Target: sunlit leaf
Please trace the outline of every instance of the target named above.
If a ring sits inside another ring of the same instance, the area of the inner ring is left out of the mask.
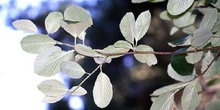
[[[158,2],[162,2],[166,0],[132,0],[132,3],[137,3],[150,2],[154,3]]]
[[[189,36],[185,37],[178,39],[179,40],[169,42],[168,45],[172,47],[181,46],[186,46],[191,44],[191,41],[190,43],[192,36],[191,35],[187,35]]]
[[[76,62],[68,61],[63,61],[60,66],[62,72],[66,74],[71,78],[76,79],[80,78],[86,73],[84,69]]]
[[[114,54],[117,53],[115,54],[120,53],[126,53],[131,49],[127,48],[118,48],[113,45],[109,45],[109,46],[103,49],[104,50],[100,50],[102,53],[107,54]],[[123,56],[123,54],[121,55],[107,56],[110,58],[115,58]]]
[[[38,85],[38,88],[41,92],[47,96],[60,96],[64,95],[67,91],[68,90],[65,85],[61,82],[55,79],[51,79],[53,80],[46,80],[42,82]]]
[[[182,28],[190,25],[194,23],[195,21],[196,15],[194,15],[190,12],[188,12],[183,15],[173,20],[174,25],[180,28]]]
[[[213,54],[209,51],[208,51],[205,56],[203,60],[202,61],[202,65],[201,72],[204,72],[208,67],[208,70],[204,73],[203,77],[209,77],[207,78],[213,77],[216,73],[216,66],[215,61],[211,64],[213,65],[210,65],[214,58]]]
[[[105,108],[108,104],[109,105],[110,102],[113,96],[113,90],[112,85],[109,78],[105,73],[101,72],[100,72],[96,79],[95,84],[93,88],[93,93],[94,101],[97,106],[101,108]]]
[[[183,75],[185,76],[181,75],[175,71],[171,65],[172,64],[169,64],[167,70],[168,75],[172,78],[178,81],[182,81],[183,82],[193,80],[195,77],[195,73],[194,73],[187,75]],[[195,72],[194,70],[193,72]]]
[[[35,61],[34,65],[34,69],[35,73],[41,76],[51,76],[57,74],[60,70],[60,65],[62,61],[66,61],[70,60],[73,56],[73,52],[75,51],[72,50],[67,52],[63,51],[58,47],[55,46],[51,47],[53,46],[46,48],[40,52]]]
[[[110,63],[112,60],[110,57],[104,58],[106,57],[97,57],[93,59],[95,60],[94,61],[98,64]]]
[[[78,45],[75,45],[75,50],[80,54],[91,57],[97,57],[101,55],[99,54],[93,50],[92,49],[91,47],[80,44],[76,44]]]
[[[203,55],[203,51],[199,51],[201,52],[187,53],[187,56],[185,57],[187,62],[191,64],[194,64],[201,60]],[[188,51],[195,50],[193,47],[190,47],[186,50]]]
[[[128,42],[123,40],[118,40],[115,44],[114,42],[114,46],[118,48],[125,48],[132,49],[132,45]]]
[[[50,13],[49,13],[45,20],[45,27],[48,33],[53,33],[57,31],[60,27],[60,22],[63,18],[63,17],[62,13],[58,12],[52,12]]]
[[[213,10],[208,10],[210,11],[206,12],[200,24],[200,29],[201,27],[206,28],[210,30],[212,30],[213,27],[217,21],[218,13],[217,9],[211,9]]]
[[[135,57],[139,62],[144,63],[145,63],[149,66],[151,66],[157,64],[157,59],[155,55],[153,54],[134,54]],[[138,45],[135,49],[135,51],[145,51],[154,52],[154,51],[150,46],[146,45]]]
[[[87,92],[84,88],[80,86],[81,87],[75,86],[73,86],[69,91],[72,93],[70,95],[75,95],[79,96],[87,94]],[[76,91],[74,91],[74,90],[75,90]],[[72,92],[72,91],[73,91],[73,92]]]
[[[54,46],[56,43],[57,42],[53,40],[53,39],[46,35],[40,34],[36,34],[34,35],[29,35],[23,38],[20,43],[23,50],[29,53],[32,53],[37,54],[43,49],[47,47]]]
[[[145,11],[141,13],[138,17],[135,24],[135,39],[137,43],[141,38],[143,38],[143,37],[146,33],[147,32],[151,22],[151,15],[150,11]]]
[[[153,103],[150,109],[151,110],[171,110],[171,108],[174,103],[174,97],[175,91],[174,93],[170,92],[167,92],[163,94],[158,97]]]
[[[34,33],[38,33],[37,27],[36,26],[32,21],[25,19],[19,19],[21,20],[17,20],[13,22],[12,23],[12,24],[16,29],[21,30],[28,32]]]
[[[42,101],[42,102],[47,103],[54,103],[59,101],[64,97],[62,96],[49,96],[45,95],[45,96]]]
[[[152,96],[158,96],[167,92],[174,92],[175,90],[183,88],[191,83],[192,82],[179,82],[181,83],[177,83],[170,85],[162,87],[154,91],[151,95]]]
[[[201,95],[199,95],[199,93],[201,90],[201,86],[198,80],[199,79],[195,79],[192,83],[186,86],[182,94],[181,100],[182,104],[182,106],[183,110],[195,110],[199,104],[201,100]]]
[[[74,58],[76,59],[73,59],[77,62],[85,58],[85,56],[80,54],[76,54]]]
[[[208,42],[208,41],[213,35],[211,31],[209,29],[205,28],[200,28],[196,30],[193,34],[193,36],[191,40],[191,45],[195,47],[199,47],[203,45]]]
[[[193,4],[194,0],[169,0],[167,6],[167,11],[172,15],[178,15],[184,12],[189,8],[191,8],[189,7]]]
[[[121,21],[119,26],[121,31],[121,32],[126,40],[133,44],[134,44],[134,40],[135,28],[135,18],[132,12],[128,12],[130,13],[126,13],[126,16],[125,14]]]
[[[174,26],[174,27],[171,28],[170,35],[172,35],[178,31],[179,29],[179,28]]]

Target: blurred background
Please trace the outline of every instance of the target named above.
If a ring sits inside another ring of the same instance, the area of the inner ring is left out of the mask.
[[[94,103],[92,95],[92,90],[97,74],[94,75],[82,85],[88,92],[85,96],[77,97],[73,96],[67,97],[56,103],[52,104],[45,104],[41,102],[43,95],[42,93],[38,91],[37,86],[42,80],[47,79],[36,75],[33,71],[33,66],[36,55],[25,53],[20,46],[20,39],[29,34],[14,29],[11,24],[14,20],[21,19],[30,19],[37,25],[40,33],[46,33],[44,26],[44,21],[48,13],[52,11],[59,11],[63,12],[65,8],[72,4],[76,4],[86,9],[93,18],[93,25],[87,31],[86,44],[93,48],[102,49],[114,43],[118,40],[123,40],[124,38],[120,32],[119,25],[121,18],[128,12],[133,12],[136,18],[142,12],[146,10],[150,10],[152,17],[151,24],[147,34],[145,36],[140,42],[140,44],[146,44],[152,46],[155,51],[174,51],[174,48],[169,47],[166,42],[174,40],[185,35],[180,32],[171,37],[169,34],[171,26],[169,22],[162,21],[159,17],[160,12],[166,9],[166,2],[153,4],[149,3],[133,4],[132,5],[131,0],[0,0],[0,38],[1,36],[0,47],[1,52],[0,55],[0,102],[1,104],[0,109],[11,110],[94,110],[99,109]],[[109,64],[104,65],[103,70],[110,78],[113,85],[114,96],[109,106],[105,110],[148,110],[152,103],[149,95],[156,89],[165,85],[173,83],[175,81],[170,78],[167,75],[166,69],[169,62],[170,56],[163,56],[157,55],[159,63],[155,66],[149,67],[145,64],[140,63],[134,59],[133,55],[127,55],[123,57],[115,59]],[[61,28],[59,31],[51,35],[54,39],[68,43],[73,44],[74,38],[72,37]],[[83,78],[78,80],[73,80],[59,74],[53,77],[55,77],[63,81],[69,88],[80,83]],[[86,58],[80,62],[86,71],[90,72],[97,66],[91,58]],[[68,47],[62,47],[63,50],[68,50]]]

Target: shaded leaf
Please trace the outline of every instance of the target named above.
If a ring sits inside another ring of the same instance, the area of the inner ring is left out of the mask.
[[[76,62],[68,61],[63,61],[60,66],[62,72],[66,74],[71,78],[76,79],[80,78],[86,73],[84,69]]]
[[[169,0],[167,6],[167,11],[172,15],[178,15],[184,12],[189,8],[191,8],[189,7],[193,4],[194,0]]]
[[[206,28],[210,30],[212,30],[213,27],[217,21],[218,13],[217,9],[212,9],[207,12],[205,14],[200,24],[200,29],[201,27]]]
[[[42,102],[47,103],[54,103],[59,101],[64,97],[62,96],[45,96],[42,101]]]
[[[115,44],[114,42],[114,46],[118,48],[123,48],[132,49],[132,45],[128,42],[123,40],[118,40]]]
[[[194,64],[201,60],[203,55],[203,51],[197,52],[196,51],[193,47],[190,47],[186,50],[188,51],[195,50],[195,53],[187,53],[187,56],[185,57],[187,62],[191,64]]]
[[[57,42],[53,40],[53,39],[46,35],[40,34],[36,34],[34,35],[29,35],[23,38],[20,43],[23,50],[29,53],[32,53],[37,54],[42,50],[47,47],[54,46],[56,43]]]
[[[105,48],[102,50],[100,50],[102,53],[107,54],[122,53],[126,53],[131,49],[127,48],[118,48],[113,45],[109,45],[109,46]],[[116,55],[112,56],[107,56],[110,58],[115,58],[123,56],[124,55]]]
[[[47,96],[63,96],[67,91],[68,90],[65,85],[61,82],[55,79],[51,79],[53,80],[46,80],[42,82],[38,85],[38,89],[44,94]]]
[[[52,12],[50,13],[49,13],[45,20],[45,27],[48,33],[53,33],[57,31],[60,27],[60,22],[63,18],[63,17],[62,13],[58,12]]]
[[[134,54],[135,58],[140,62],[143,63],[147,63],[148,66],[151,66],[157,64],[157,59],[155,55],[153,54]],[[150,51],[154,52],[154,51],[150,46],[146,45],[138,45],[135,49],[135,51]]]
[[[172,47],[181,46],[186,46],[191,44],[191,41],[190,43],[192,36],[190,35],[186,36],[188,37],[184,37],[174,41],[169,42],[168,45]]]
[[[199,95],[199,93],[202,89],[200,84],[198,80],[199,79],[195,79],[192,83],[186,86],[182,94],[181,101],[182,102],[182,106],[183,110],[195,110],[199,104],[201,100],[201,95]]]
[[[215,3],[211,3],[213,6],[219,9],[220,9],[220,0],[216,0],[218,1],[214,4]]]
[[[87,91],[83,87],[80,86],[79,88],[78,86],[73,86],[69,91],[72,92],[70,95],[77,95],[78,96],[84,95],[87,94]],[[74,92],[72,92],[73,90]],[[76,89],[76,90],[75,90]],[[75,90],[75,91],[74,90]]]
[[[190,25],[194,23],[195,21],[196,15],[194,15],[190,12],[186,12],[185,14],[175,19],[173,19],[173,21],[174,25],[178,27],[178,28],[182,28]]]
[[[213,35],[211,31],[209,29],[205,28],[200,28],[196,30],[193,34],[193,36],[191,40],[191,45],[195,47],[199,47],[203,45],[208,42],[208,41]]]
[[[95,84],[93,88],[93,94],[94,100],[96,105],[101,108],[105,108],[110,102],[113,96],[113,90],[112,85],[109,78],[105,73],[101,72],[100,72],[96,79]]]
[[[32,21],[25,19],[19,19],[21,20],[17,20],[13,22],[12,23],[12,24],[16,29],[21,30],[28,32],[34,33],[38,33],[37,27],[36,26]]]
[[[212,37],[210,40],[213,47],[215,47],[220,46],[220,38]]]
[[[66,52],[61,50],[59,47],[53,46],[54,47],[50,47],[46,48],[40,52],[36,59],[34,63],[34,69],[35,73],[41,76],[51,76],[57,74],[60,70],[60,65],[62,61],[66,61],[70,60],[73,56],[73,52],[74,52],[73,50]]]
[[[207,78],[213,77],[216,73],[216,66],[215,61],[211,64],[213,65],[210,65],[213,59],[214,59],[214,58],[213,54],[209,51],[208,51],[202,61],[202,65],[201,72],[204,72],[208,67],[208,70],[204,73],[203,77],[209,77]],[[208,65],[209,65],[211,66],[209,68]]]
[[[162,2],[166,0],[132,0],[132,3],[137,3],[150,2],[154,3],[158,2]]]
[[[97,57],[101,55],[96,52],[97,51],[92,50],[92,48],[91,47],[80,44],[76,44],[78,45],[75,45],[75,50],[80,54],[91,57]]]

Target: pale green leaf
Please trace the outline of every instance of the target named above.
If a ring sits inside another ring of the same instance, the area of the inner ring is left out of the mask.
[[[178,31],[179,31],[179,28],[174,26],[174,27],[171,28],[170,35],[172,35]]]
[[[133,44],[134,44],[134,37],[135,31],[134,33],[135,29],[135,18],[132,12],[128,12],[130,13],[126,13],[126,16],[125,14],[121,21],[119,26],[121,31],[121,32],[126,40]]]
[[[212,61],[214,58],[213,54],[209,51],[208,51],[205,56],[203,60],[202,61],[202,65],[201,72],[204,72],[208,67],[208,70],[204,73],[203,77],[209,77],[207,78],[213,77],[216,73],[216,66],[215,61],[211,64],[213,65],[210,65]]]
[[[78,38],[84,41],[85,39],[86,33],[87,32],[83,31],[79,34]]]
[[[192,83],[186,86],[182,94],[181,103],[182,101],[182,106],[183,110],[195,110],[196,108],[199,104],[201,100],[201,95],[199,95],[199,93],[201,90],[202,89],[198,79],[195,79]]]
[[[167,92],[172,92],[178,89],[181,89],[190,84],[192,82],[179,82],[181,83],[177,83],[170,85],[162,87],[154,91],[151,95],[152,96],[158,96]]]
[[[53,33],[57,31],[60,27],[60,22],[63,18],[63,17],[62,13],[58,12],[52,12],[50,13],[49,13],[45,20],[45,27],[48,33]]]
[[[65,95],[65,94],[67,91],[68,90],[65,85],[61,82],[55,79],[50,79],[52,80],[46,80],[42,82],[38,85],[38,89],[44,94],[47,96],[60,96]]]
[[[46,35],[40,34],[36,34],[34,35],[29,35],[23,38],[20,43],[23,50],[29,53],[32,53],[37,54],[43,49],[47,47],[54,46],[56,43],[57,42],[53,40],[53,39]]]
[[[205,108],[205,110],[220,110],[220,100],[218,99],[214,100],[213,100],[209,102],[208,103]]]
[[[203,51],[197,52],[196,51],[193,47],[190,47],[186,50],[189,51],[195,50],[195,52],[193,53],[187,53],[187,56],[185,57],[187,62],[191,64],[194,64],[201,60],[203,55]]]
[[[110,45],[107,47],[100,51],[105,54],[113,54],[122,53],[126,53],[131,49],[127,48],[118,48],[113,45]],[[123,56],[124,55],[115,55],[113,56],[109,56],[107,57],[114,58],[115,58]]]
[[[211,31],[212,30],[210,30],[207,28],[200,28],[196,30],[193,34],[193,36],[191,40],[191,45],[195,47],[199,47],[203,45],[208,42],[208,41],[213,35]]]
[[[110,102],[113,96],[113,88],[109,78],[105,73],[101,72],[100,71],[99,75],[98,75],[93,88],[93,93],[94,101],[97,106],[101,108],[105,108],[108,104],[109,105]]]
[[[159,16],[161,16],[159,17],[163,20],[172,20],[172,19],[167,11],[162,11]]]
[[[175,91],[174,93],[170,92],[167,92],[163,94],[158,97],[153,103],[150,109],[151,110],[171,110],[171,108],[174,103],[174,97]]]
[[[210,9],[212,10],[207,11],[204,16],[200,24],[200,29],[201,27],[208,28],[206,29],[212,30],[213,27],[217,21],[218,13],[217,9]]]
[[[185,27],[181,30],[185,33],[188,34],[193,34],[196,29],[194,25],[190,25],[190,26]]]
[[[167,6],[167,11],[172,15],[178,15],[184,12],[189,8],[191,8],[189,7],[193,4],[194,0],[169,0]]]
[[[114,42],[114,46],[118,48],[123,48],[132,49],[132,45],[128,42],[123,40],[118,40],[115,44]]]
[[[166,0],[132,0],[132,3],[137,3],[150,2],[154,3],[158,2],[162,2]]]
[[[193,74],[189,75],[182,76],[177,73],[173,68],[171,65],[170,63],[168,66],[167,72],[170,77],[178,81],[185,81],[183,82],[193,80],[195,77],[195,71],[194,69]]]
[[[72,50],[67,52],[63,51],[58,47],[54,46],[52,47],[53,46],[46,48],[40,52],[36,59],[34,63],[34,69],[35,73],[41,76],[51,76],[57,74],[60,70],[60,65],[62,61],[66,61],[70,60],[73,56],[73,52],[75,51]]]
[[[59,101],[64,97],[62,96],[49,96],[45,95],[45,96],[42,101],[42,102],[47,103],[54,103]]]
[[[93,57],[97,57],[101,55],[96,52],[97,51],[92,50],[92,48],[91,47],[80,44],[76,44],[78,45],[75,45],[75,50],[80,54],[86,56]]]
[[[21,30],[28,32],[34,33],[38,33],[37,27],[36,26],[32,21],[25,19],[19,19],[21,20],[17,20],[13,22],[12,23],[12,24],[16,29]]]
[[[157,59],[155,55],[153,54],[134,54],[135,57],[139,62],[144,63],[145,63],[149,66],[151,66],[157,64]],[[150,46],[146,45],[138,45],[135,49],[135,51],[145,51],[154,52],[154,51]]]
[[[70,95],[74,95],[79,96],[87,94],[87,92],[83,87],[79,86],[80,87],[76,86],[73,86],[69,91],[72,93]],[[73,91],[74,92],[72,92],[72,91]]]
[[[220,0],[217,0],[217,2],[215,4],[211,3],[213,6],[219,9],[220,9]]]
[[[105,56],[103,57],[95,57],[94,60],[97,64],[100,64],[109,63],[113,60],[109,57],[105,58]]]
[[[137,43],[141,38],[143,38],[143,37],[146,33],[147,32],[151,22],[151,15],[150,11],[145,11],[141,13],[138,17],[135,24],[135,39]]]
[[[175,19],[173,19],[173,21],[174,25],[178,27],[178,28],[182,28],[190,25],[194,23],[195,21],[196,15],[194,15],[190,12],[188,12],[179,17]]]
[[[213,37],[210,39],[212,46],[216,47],[219,46],[220,46],[220,38]]]
[[[60,66],[62,72],[68,75],[70,78],[77,79],[81,78],[86,72],[85,71],[77,62],[67,61],[63,61]]]

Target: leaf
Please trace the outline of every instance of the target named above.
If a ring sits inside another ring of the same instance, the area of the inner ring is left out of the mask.
[[[167,11],[172,15],[178,15],[184,12],[189,8],[191,8],[189,7],[193,4],[194,0],[169,0],[167,6]]]
[[[76,44],[78,45],[75,45],[75,50],[80,54],[91,57],[97,57],[101,55],[96,52],[97,51],[92,50],[92,48],[91,47],[80,44]]]
[[[207,104],[205,108],[205,110],[219,110],[220,108],[220,100],[218,99],[214,99],[216,100],[213,100],[208,103]]]
[[[218,13],[217,9],[212,9],[207,12],[205,14],[200,24],[200,28],[203,27],[201,28],[206,28],[210,30],[212,30],[213,27],[217,21]]]
[[[51,79],[53,80],[46,80],[42,82],[38,85],[38,89],[44,94],[47,96],[63,96],[67,91],[68,90],[65,85],[61,82],[55,79]]]
[[[108,104],[109,105],[110,102],[113,96],[113,90],[112,85],[109,78],[105,73],[101,72],[100,72],[96,79],[95,84],[93,88],[93,94],[94,100],[96,105],[101,108],[105,108]]]
[[[53,33],[57,31],[60,27],[60,22],[63,18],[63,17],[62,13],[58,12],[52,12],[50,13],[49,13],[45,20],[45,27],[48,33]]]
[[[202,59],[203,53],[203,51],[197,52],[196,51],[193,47],[190,47],[186,50],[188,51],[195,50],[195,53],[187,53],[187,56],[185,57],[187,62],[191,64],[194,64],[198,62]]]
[[[67,61],[63,61],[60,66],[62,72],[68,75],[70,78],[77,79],[81,78],[86,72],[85,71],[77,62]]]
[[[186,86],[182,94],[181,103],[182,101],[182,106],[183,110],[195,110],[199,104],[201,100],[201,95],[199,95],[199,93],[202,89],[200,84],[198,80],[199,79],[195,79],[192,83]]]
[[[147,63],[148,66],[151,66],[157,64],[157,59],[155,55],[153,54],[134,54],[135,58],[140,62],[143,63]],[[154,52],[154,51],[150,46],[146,45],[138,45],[135,49],[135,51],[145,51]]]
[[[62,96],[45,96],[42,101],[42,102],[47,103],[54,103],[59,101],[64,97]]]
[[[87,94],[87,91],[83,87],[80,86],[78,87],[78,86],[73,86],[69,91],[72,92],[70,95],[82,96],[81,95],[84,95]],[[72,92],[73,90],[74,92]],[[76,90],[75,90],[76,89]],[[75,91],[74,90],[75,90]]]
[[[219,9],[220,9],[220,0],[217,0],[217,2],[215,4],[211,3],[213,6]]]
[[[158,2],[162,2],[166,0],[132,0],[132,3],[137,3],[150,2],[154,3]]]
[[[171,108],[174,103],[174,94],[177,92],[171,93],[173,92],[168,92],[166,93],[165,93],[159,96],[153,103],[150,109],[151,110],[171,110]]]
[[[119,26],[121,31],[121,32],[126,40],[133,44],[134,44],[134,37],[135,31],[134,33],[135,29],[135,18],[132,12],[128,12],[130,13],[126,13],[122,19]]]
[[[94,60],[97,64],[99,64],[109,63],[113,60],[109,57],[105,58],[106,57],[95,57]]]
[[[132,45],[128,42],[123,40],[118,40],[115,44],[114,42],[114,47],[119,48],[123,48],[132,49]]]
[[[140,14],[137,19],[135,25],[135,39],[137,43],[146,33],[147,32],[151,22],[151,13],[148,11],[150,10],[146,11],[145,11]]]
[[[85,39],[86,33],[87,32],[83,31],[79,34],[78,38],[84,41]]]
[[[59,47],[53,46],[55,47],[50,47],[46,48],[40,52],[40,53],[37,57],[34,63],[34,69],[35,73],[41,76],[51,76],[57,74],[60,70],[60,65],[62,61],[66,61],[70,60],[73,56],[73,54],[74,50],[68,51],[69,52],[62,51]]]
[[[21,30],[28,32],[34,33],[38,33],[37,27],[36,26],[32,21],[25,19],[19,19],[21,20],[17,20],[13,22],[12,23],[12,24],[16,29]]]
[[[192,37],[193,36],[189,35],[187,36],[174,41],[169,42],[168,45],[172,47],[181,46],[187,46],[191,44],[190,42]]]
[[[210,40],[213,47],[215,47],[220,46],[220,38],[212,37]]]
[[[170,35],[172,35],[178,31],[180,29],[177,27],[172,27],[170,33]]]
[[[177,83],[170,85],[162,87],[154,91],[151,95],[152,96],[158,96],[163,94],[167,92],[173,92],[178,89],[181,89],[190,84],[192,83],[190,82],[179,82],[181,83]]]
[[[191,26],[185,27],[183,28],[182,31],[187,34],[193,34],[195,30],[196,30],[194,25],[189,25]]]
[[[211,31],[209,29],[205,28],[200,28],[196,30],[193,34],[193,36],[191,40],[191,45],[195,47],[199,47],[203,45],[208,42],[208,41],[213,35]]]
[[[208,70],[204,73],[203,77],[209,78],[213,77],[216,73],[216,66],[215,61],[211,64],[213,65],[210,65],[213,60],[214,60],[214,56],[213,55],[210,51],[208,51],[205,56],[203,60],[202,61],[202,66],[201,70],[202,74],[208,67]],[[211,66],[208,66],[209,65]]]
[[[187,75],[181,75],[175,71],[171,65],[170,63],[168,66],[167,72],[170,77],[178,81],[183,81],[181,82],[189,81],[193,80],[195,77],[195,71],[192,72],[194,73]]]
[[[173,18],[172,19],[170,14],[169,16],[169,13],[166,11],[162,11],[159,16],[162,20],[172,20]]]
[[[186,54],[182,54],[178,55],[172,55],[171,60],[171,65],[174,70],[177,73],[182,76],[192,75],[194,69],[194,65],[188,63],[185,58],[186,56]],[[186,50],[185,48],[182,48],[176,51],[177,52],[182,52]]]
[[[179,17],[175,19],[173,19],[173,21],[174,25],[178,27],[178,28],[182,28],[190,25],[194,23],[195,21],[196,15],[194,15],[190,12],[186,12],[186,13]]]
[[[29,35],[23,38],[20,43],[23,50],[29,53],[32,53],[37,54],[42,50],[47,47],[54,46],[56,43],[57,42],[53,40],[53,39],[46,35],[40,34],[36,34],[34,35]]]
[[[109,46],[105,48],[102,50],[99,51],[105,54],[113,54],[122,53],[126,53],[131,49],[125,48],[118,48],[113,45],[109,45]],[[110,58],[115,58],[123,56],[124,55],[116,55],[112,56],[107,56]]]

